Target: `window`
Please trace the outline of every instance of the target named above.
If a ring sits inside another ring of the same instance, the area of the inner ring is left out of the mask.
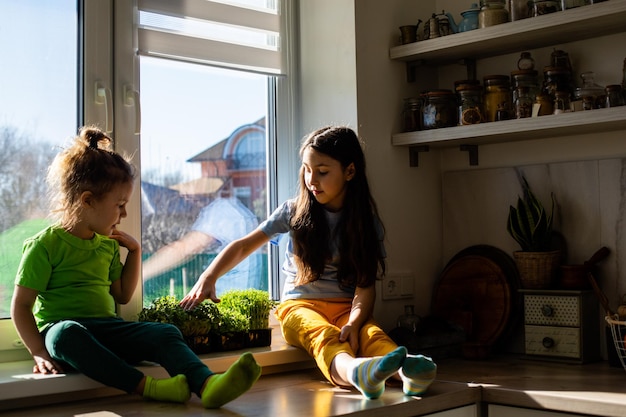
[[[0,29],[0,48],[3,52],[3,63],[0,67],[0,90],[2,94],[0,107],[0,213],[0,306],[0,322],[0,349],[11,349],[16,339],[10,320],[10,304],[13,291],[15,275],[21,255],[22,242],[25,238],[34,234],[48,224],[47,215],[48,211],[44,179],[47,167],[59,146],[76,131],[77,123],[78,56],[77,49],[77,6],[75,0],[62,0],[51,2],[32,0],[13,1],[1,0],[0,12],[5,18]]]
[[[259,74],[142,56],[140,63],[142,132],[141,136],[142,206],[142,234],[144,291],[143,304],[147,305],[158,296],[172,295],[180,299],[193,285],[203,270],[229,242],[253,230],[267,215],[266,186],[266,137],[265,126],[268,98],[268,76]],[[218,294],[230,289],[258,288],[268,290],[267,248],[262,248],[217,281]]]
[[[284,55],[274,43],[279,42],[277,36],[267,34],[276,22],[274,17],[260,19],[263,47],[268,53],[242,53],[255,46],[220,47],[224,40],[211,38],[212,50],[247,58],[229,66],[216,62],[221,57],[193,56],[185,60],[157,53],[154,48],[139,54],[137,45],[127,43],[147,35],[145,31],[134,26],[133,3],[126,0],[58,0],[54,2],[0,0],[0,13],[11,17],[0,28],[0,44],[6,65],[0,66],[0,86],[4,94],[0,104],[0,143],[3,147],[0,168],[0,202],[3,214],[0,224],[0,352],[0,361],[12,360],[17,336],[9,319],[9,308],[15,274],[24,238],[34,234],[45,225],[47,210],[42,178],[53,155],[82,124],[97,124],[112,133],[117,150],[135,155],[134,162],[141,166],[142,180],[129,205],[129,215],[122,225],[126,231],[141,237],[147,259],[159,248],[185,234],[202,215],[208,200],[225,200],[238,202],[230,207],[243,214],[242,231],[266,217],[268,208],[276,205],[275,172],[288,172],[294,162],[285,157],[277,158],[276,136],[293,139],[292,116],[275,110],[274,103],[281,108],[291,109],[294,97],[280,93],[288,88],[287,77],[279,76]],[[266,247],[251,259],[266,275],[253,281],[277,295],[278,281],[277,255]],[[173,291],[177,295],[195,279],[194,272],[178,266],[180,275],[146,284],[145,299]],[[197,7],[209,3],[227,20],[238,15],[227,1],[184,0],[173,2],[137,0],[140,7],[157,3],[176,8],[182,3]],[[184,213],[184,221],[174,222],[159,230],[153,216],[166,204],[168,213]],[[218,242],[209,242],[188,261],[202,267],[214,255]],[[121,307],[120,315],[132,319],[144,304],[143,293],[139,288],[132,302]],[[273,0],[238,0],[255,13]],[[227,83],[246,94],[222,90]],[[287,142],[280,152],[289,152],[296,147]],[[249,19],[250,15],[245,12],[238,18]],[[218,116],[215,105],[225,112]],[[281,6],[284,13],[290,0]],[[192,74],[197,83],[189,83]]]

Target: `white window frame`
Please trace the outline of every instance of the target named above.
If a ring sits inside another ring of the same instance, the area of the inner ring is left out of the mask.
[[[133,163],[140,169],[139,145],[138,93],[140,89],[138,58],[136,52],[137,34],[134,28],[134,18],[138,0],[82,0],[80,9],[83,16],[79,21],[81,43],[83,55],[83,64],[79,69],[79,93],[84,99],[78,115],[79,124],[94,124],[111,131],[117,151],[134,155]],[[289,7],[284,7],[282,19],[286,19],[286,32],[283,47],[287,49],[285,67],[286,76],[276,78],[270,91],[277,108],[268,109],[268,119],[275,120],[274,124],[268,123],[269,146],[268,153],[268,165],[271,177],[275,178],[276,187],[269,187],[268,210],[275,208],[279,202],[293,196],[297,182],[299,135],[299,99],[297,95],[297,48],[298,42],[296,17],[298,13],[297,0],[281,0]],[[31,359],[25,348],[15,346],[14,342],[19,340],[11,320],[0,320],[0,363]],[[141,234],[141,217],[139,187],[137,184],[129,208],[128,216],[122,224],[123,229],[138,238]],[[284,248],[270,247],[271,278],[270,289],[273,295],[278,295],[284,277],[279,274],[278,255]],[[142,306],[142,293],[140,282],[132,300],[120,309],[121,316],[130,320],[135,319]]]

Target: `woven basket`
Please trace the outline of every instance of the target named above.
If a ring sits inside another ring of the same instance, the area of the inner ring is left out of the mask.
[[[527,289],[550,289],[555,281],[561,258],[561,250],[546,252],[528,252],[518,251],[513,253],[514,258],[518,269],[522,288]]]

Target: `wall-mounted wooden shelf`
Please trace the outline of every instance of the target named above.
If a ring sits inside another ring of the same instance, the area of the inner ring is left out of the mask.
[[[499,25],[394,47],[390,49],[390,59],[406,62],[411,71],[420,65],[439,66],[457,62],[484,58],[531,49],[626,32],[626,0],[609,0],[604,2]],[[497,122],[394,134],[392,138],[393,146],[409,146],[411,166],[417,166],[418,154],[432,147],[444,147],[461,146],[460,150],[469,151],[470,165],[478,164],[477,146],[485,144],[613,131],[626,129],[626,106],[620,107]]]

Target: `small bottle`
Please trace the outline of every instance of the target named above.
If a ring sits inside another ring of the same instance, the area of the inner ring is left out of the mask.
[[[544,93],[539,93],[536,96],[534,107],[535,105],[537,108],[537,116],[549,115],[553,114],[553,103],[551,100],[550,96]]]
[[[414,312],[414,305],[404,305],[404,313],[398,317],[397,326],[407,328],[413,332],[416,332],[419,322],[419,317]]]
[[[605,106],[606,108],[622,106],[624,105],[622,94],[622,90],[621,85],[615,84],[611,85],[607,85],[605,88],[606,99],[605,100]]]
[[[570,95],[569,91],[556,91],[555,96],[553,108],[553,114],[559,114],[570,111]]]

